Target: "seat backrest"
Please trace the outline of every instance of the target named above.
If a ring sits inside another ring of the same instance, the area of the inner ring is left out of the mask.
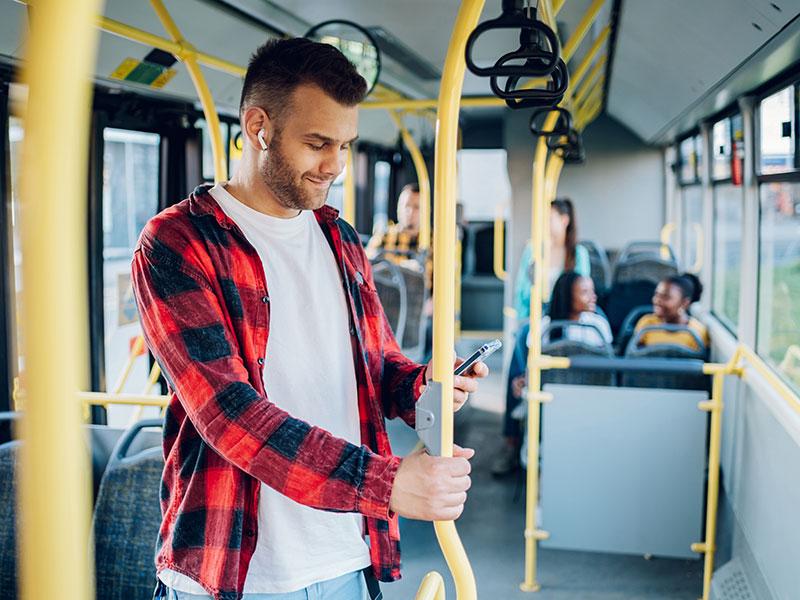
[[[619,385],[626,387],[658,388],[663,389],[703,390],[709,390],[709,378],[703,375],[679,373],[648,373],[635,372],[631,373],[622,373]],[[632,358],[660,358],[693,359],[705,360],[705,352],[699,352],[693,351],[683,346],[667,344],[663,345],[655,345],[632,349],[626,356]]]
[[[632,337],[625,350],[625,356],[632,358],[662,358],[693,359],[706,360],[708,351],[698,334],[686,326],[662,324],[643,328]],[[621,385],[628,387],[646,387],[651,388],[674,389],[707,390],[709,385],[708,377],[701,375],[677,373],[623,373],[621,379]],[[686,332],[694,338],[700,350],[695,350],[678,344],[655,344],[639,347],[639,339],[648,332],[657,330],[676,331]]]
[[[603,308],[610,324],[612,332],[616,337],[625,319],[634,308],[651,303],[657,284],[647,280],[625,282],[615,282],[604,300]]]
[[[407,301],[406,323],[403,337],[397,339],[403,351],[410,358],[418,362],[422,361],[425,348],[425,332],[428,319],[424,313],[424,307],[429,293],[423,272],[401,266],[399,268],[405,282]]]
[[[388,260],[380,259],[372,263],[373,280],[381,301],[383,308],[396,339],[401,340],[404,334],[406,325],[408,300],[405,280],[399,267]]]
[[[645,256],[659,258],[669,262],[677,263],[676,256],[671,246],[660,241],[656,240],[639,240],[628,243],[619,254],[617,258],[617,265],[631,259]]]
[[[607,291],[611,284],[611,270],[607,255],[604,249],[594,242],[589,240],[585,240],[578,243],[587,250],[590,261],[590,276],[593,280],[596,292],[600,297]]]
[[[123,435],[113,452],[101,483],[93,518],[95,549],[97,600],[126,600],[132,598],[151,598],[156,582],[154,558],[157,537],[161,522],[159,491],[164,463],[161,448],[150,448],[131,456],[126,456],[136,435],[146,427],[161,427],[161,420],[148,420],[137,423]]]
[[[604,372],[584,371],[571,368],[569,369],[549,369],[542,372],[542,384],[551,383],[582,385],[590,385],[609,386],[614,385],[614,372]],[[588,345],[583,343],[565,339],[562,339],[542,346],[542,354],[550,356],[562,356],[566,357],[579,356],[596,356],[606,358],[613,357],[613,352],[610,346],[600,347]]]
[[[672,261],[650,256],[635,256],[618,263],[615,268],[613,279],[615,283],[622,283],[643,280],[656,284],[661,280],[678,274],[678,268],[676,263]]]
[[[615,344],[619,354],[623,354],[627,347],[634,332],[637,322],[645,315],[653,312],[653,308],[652,304],[645,304],[631,309],[623,321],[615,339]]]
[[[16,467],[18,458],[20,442],[16,440],[0,445],[0,588],[3,600],[16,600],[17,594],[16,504]]]

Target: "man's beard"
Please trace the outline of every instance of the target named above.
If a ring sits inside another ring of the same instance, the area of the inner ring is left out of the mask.
[[[312,210],[320,208],[325,203],[331,185],[314,193],[306,189],[302,184],[302,177],[291,166],[281,150],[280,138],[277,133],[270,144],[268,157],[261,170],[261,174],[265,183],[271,190],[280,204],[286,208],[301,210]]]

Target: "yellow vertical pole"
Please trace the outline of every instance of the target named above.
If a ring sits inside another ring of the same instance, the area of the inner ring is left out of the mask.
[[[560,155],[553,153],[548,156],[545,178],[545,184],[544,201],[545,205],[544,216],[546,223],[543,229],[543,259],[542,264],[547,276],[546,283],[542,288],[542,296],[543,302],[549,301],[552,290],[550,288],[549,281],[549,277],[551,258],[550,259],[551,250],[549,221],[550,215],[549,207],[556,196],[558,182],[563,164],[563,160]]]
[[[503,205],[498,203],[495,210],[494,229],[493,264],[493,270],[496,277],[502,281],[506,281],[507,275],[504,265],[505,251],[505,223]]]
[[[165,29],[172,39],[187,51],[182,53],[178,57],[185,65],[196,90],[202,106],[211,141],[214,164],[215,182],[227,181],[227,159],[224,145],[222,139],[220,121],[215,107],[213,98],[200,68],[194,48],[186,41],[161,0],[151,0],[152,6]]]
[[[541,384],[541,342],[542,290],[546,275],[544,261],[544,239],[547,227],[545,178],[547,154],[546,138],[540,137],[537,142],[534,159],[532,187],[533,193],[532,221],[531,225],[533,262],[535,266],[530,299],[530,341],[527,364],[528,374],[528,408],[527,431],[528,446],[525,545],[525,578],[520,587],[524,591],[534,592],[542,589],[536,578],[537,566],[538,541],[547,537],[546,532],[538,530],[536,520],[536,508],[538,504],[539,488],[539,447]],[[545,119],[544,129],[553,129],[559,114],[552,110]]]
[[[460,5],[449,44],[441,81],[437,111],[435,156],[434,259],[433,380],[442,384],[442,408],[441,439],[443,456],[452,456],[453,438],[453,365],[455,296],[453,283],[455,270],[456,228],[455,209],[456,159],[459,108],[465,69],[465,53],[466,39],[477,25],[485,0],[463,0]],[[465,551],[452,521],[444,522],[434,522],[436,535],[455,582],[458,600],[475,600],[477,596],[475,579]]]
[[[346,163],[345,177],[343,189],[343,201],[344,217],[347,222],[354,226],[356,217],[355,210],[355,196],[356,198],[353,152],[352,148],[348,148]]]
[[[28,372],[19,475],[19,531],[21,595],[22,599],[67,598],[86,600],[94,597],[89,561],[90,471],[81,424],[82,408],[74,396],[86,382],[88,317],[82,293],[86,288],[86,227],[85,223],[86,173],[91,92],[90,79],[95,59],[97,35],[93,20],[102,7],[101,0],[41,0],[30,10],[31,22],[23,79],[29,90],[25,119],[21,185],[24,298],[26,309],[21,318],[24,331],[26,368]]]
[[[415,169],[420,192],[420,219],[418,249],[423,250],[430,248],[431,222],[431,204],[430,181],[426,164],[423,156],[418,146],[408,130],[403,123],[398,111],[389,111],[389,115],[400,132],[404,143],[411,156]]]
[[[710,402],[701,402],[699,408],[711,413],[711,426],[709,448],[705,540],[701,543],[692,545],[692,551],[704,553],[703,600],[709,600],[716,547],[716,534],[719,493],[719,480],[722,412],[724,407],[723,402],[723,393],[725,370],[716,369],[711,372],[712,376],[712,394]]]

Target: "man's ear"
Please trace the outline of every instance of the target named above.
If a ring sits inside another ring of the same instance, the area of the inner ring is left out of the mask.
[[[263,148],[259,138],[259,131],[263,130],[263,140],[268,147],[274,135],[274,127],[267,112],[263,108],[255,106],[251,106],[244,111],[240,119],[243,135],[252,148],[260,152]]]

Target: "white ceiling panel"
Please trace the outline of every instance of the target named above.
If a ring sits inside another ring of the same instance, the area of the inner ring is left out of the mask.
[[[767,42],[787,23],[800,12],[800,0],[779,0],[772,2],[760,0],[675,0],[666,3],[662,0],[625,0],[622,5],[607,110],[646,140],[650,140]]]

